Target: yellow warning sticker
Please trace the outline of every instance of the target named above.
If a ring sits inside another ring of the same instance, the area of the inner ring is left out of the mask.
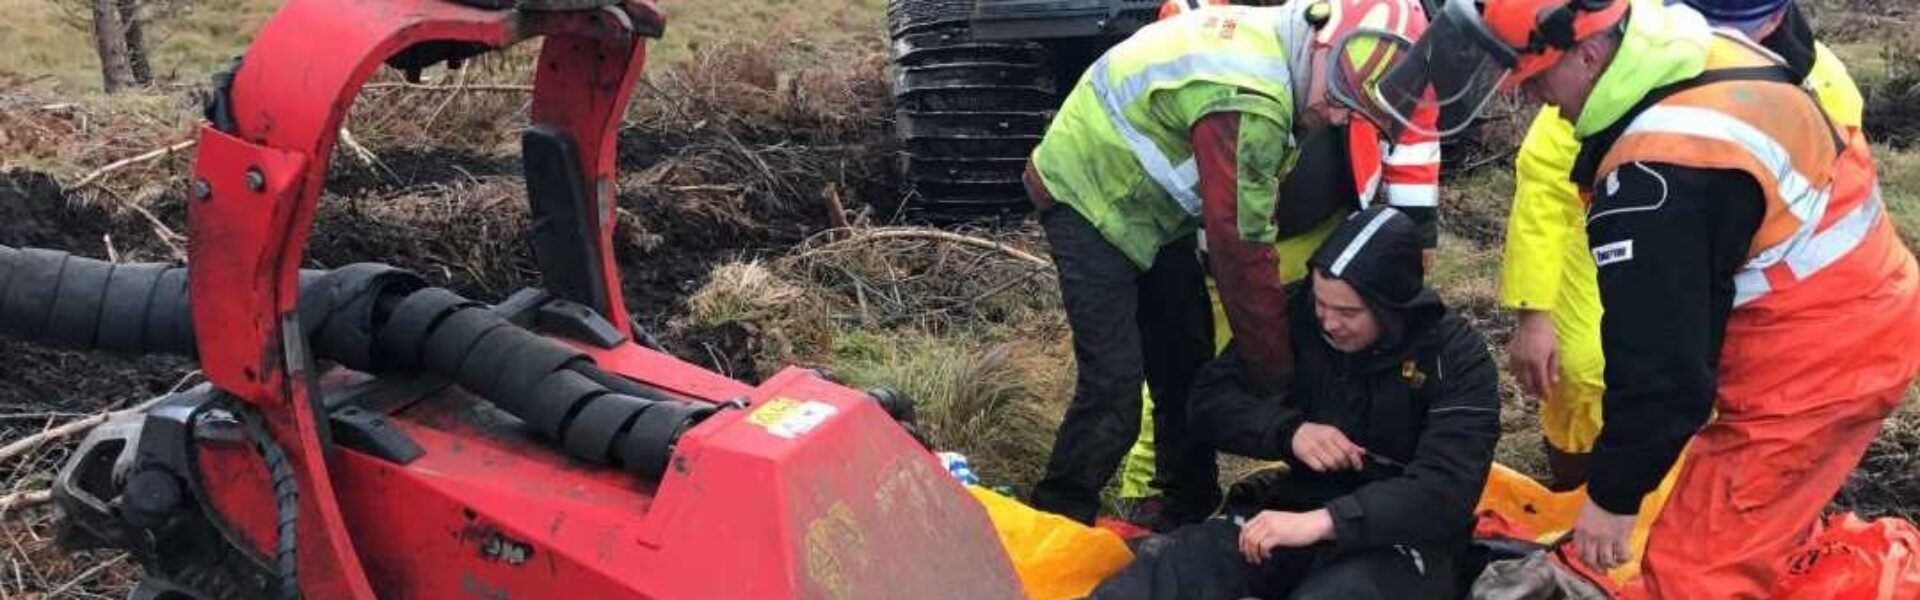
[[[784,397],[777,397],[770,400],[749,414],[747,418],[749,422],[764,428],[772,435],[787,439],[795,439],[813,430],[830,418],[837,410],[833,405],[815,401],[802,401]]]

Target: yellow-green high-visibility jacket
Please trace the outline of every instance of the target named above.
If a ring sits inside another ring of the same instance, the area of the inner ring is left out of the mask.
[[[1245,241],[1272,243],[1276,236],[1272,218],[1281,174],[1294,160],[1292,70],[1278,26],[1288,7],[1214,7],[1147,26],[1102,56],[1082,77],[1056,115],[1034,155],[1034,168],[1051,196],[1075,209],[1143,270],[1150,266],[1161,245],[1197,230],[1202,204],[1189,133],[1202,117],[1216,113],[1239,113],[1237,229]]]

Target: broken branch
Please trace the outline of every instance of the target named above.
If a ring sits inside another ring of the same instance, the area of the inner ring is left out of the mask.
[[[387,82],[364,85],[364,90],[405,90],[447,92],[482,92],[523,93],[532,92],[534,88],[530,85],[510,84],[473,84],[445,85]]]
[[[15,510],[19,510],[47,503],[52,501],[51,490],[33,490],[24,492],[19,492],[0,497],[0,517]]]
[[[913,227],[883,228],[856,231],[853,235],[825,244],[820,250],[851,244],[856,242],[895,239],[927,239],[947,242],[993,250],[1044,269],[1052,269],[1053,265],[1050,261],[994,240],[958,234],[939,230]]]
[[[88,431],[118,414],[143,411],[166,397],[160,396],[125,410],[101,413],[74,420],[30,436],[15,441],[0,448],[0,462],[14,458],[47,443]]]
[[[191,148],[197,144],[197,140],[188,140],[111,163],[86,175],[75,183],[66,187],[63,191],[70,192],[79,190],[95,184],[103,177],[117,170],[133,165],[160,159]]]

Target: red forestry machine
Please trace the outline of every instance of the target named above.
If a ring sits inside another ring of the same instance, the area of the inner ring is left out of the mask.
[[[108,263],[49,250],[0,248],[0,330],[18,337],[123,353],[165,352],[197,356],[206,383],[167,396],[145,412],[112,420],[92,433],[60,472],[55,490],[67,546],[124,548],[145,568],[140,599],[767,598],[1014,598],[1020,585],[985,513],[903,425],[912,406],[887,393],[853,390],[796,367],[751,387],[635,344],[613,257],[615,134],[643,65],[646,40],[661,35],[665,19],[649,0],[291,0],[261,29],[246,56],[218,81],[202,127],[188,201],[190,267]],[[522,155],[541,285],[489,306],[427,285],[415,274],[375,263],[302,271],[303,250],[343,118],[364,83],[383,65],[414,73],[538,38],[542,40]]]

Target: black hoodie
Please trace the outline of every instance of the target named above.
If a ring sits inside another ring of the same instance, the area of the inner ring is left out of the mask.
[[[1231,346],[1200,373],[1189,410],[1194,430],[1224,451],[1259,458],[1285,460],[1292,468],[1279,493],[1259,508],[1300,511],[1326,507],[1334,518],[1337,546],[1348,550],[1404,544],[1464,544],[1471,534],[1473,510],[1485,482],[1500,431],[1496,368],[1482,338],[1422,283],[1418,231],[1409,219],[1385,207],[1358,212],[1328,239],[1310,265],[1358,289],[1384,326],[1381,340],[1368,351],[1347,355],[1326,342],[1314,310],[1310,283],[1292,296],[1289,307],[1295,363],[1286,391],[1258,389]],[[1291,439],[1302,422],[1334,426],[1369,453],[1365,470],[1315,473],[1291,454]]]

